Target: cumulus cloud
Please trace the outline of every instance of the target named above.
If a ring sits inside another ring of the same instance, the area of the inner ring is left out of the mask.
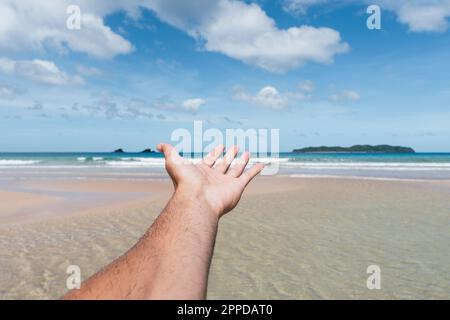
[[[125,54],[131,52],[133,48],[130,42],[114,32],[104,24],[103,17],[108,14],[121,9],[127,10],[131,13],[135,9],[136,1],[131,7],[124,1],[120,1],[116,4],[106,0],[94,1],[77,1],[81,9],[81,27],[78,31],[67,28],[66,21],[69,16],[66,12],[67,8],[74,1],[64,0],[45,1],[23,0],[19,1],[13,0],[3,0],[0,4],[0,51],[18,51],[29,50],[40,51],[50,47],[63,53],[69,50],[84,53],[99,58],[109,58],[119,54]]]
[[[305,14],[310,7],[325,4],[329,5],[338,3],[343,4],[348,4],[359,3],[365,6],[372,4],[377,4],[384,10],[388,10],[395,13],[399,22],[407,25],[410,30],[414,32],[439,32],[446,31],[449,27],[448,20],[450,16],[450,0],[361,0],[284,0],[283,5],[283,9],[288,12],[296,15]]]
[[[407,24],[410,30],[416,32],[438,32],[445,31],[449,28],[448,19],[450,16],[450,0],[430,0],[426,1],[422,0],[403,0],[395,1],[379,0],[378,3],[381,7],[395,12],[397,16],[398,21],[402,23]]]
[[[198,41],[200,47],[207,51],[218,52],[251,65],[255,65],[270,71],[281,72],[298,67],[309,61],[324,63],[330,63],[336,54],[347,52],[349,46],[341,40],[339,32],[330,28],[318,28],[306,25],[284,29],[278,28],[274,20],[268,16],[257,4],[234,0],[193,0],[189,1],[179,0],[119,0],[115,1],[105,0],[90,1],[86,0],[77,1],[82,12],[81,29],[72,31],[66,27],[66,9],[73,2],[69,0],[56,0],[44,3],[31,0],[3,0],[0,5],[0,50],[40,50],[52,48],[64,53],[68,51],[82,52],[97,58],[110,58],[120,54],[130,53],[133,49],[130,42],[104,24],[104,17],[114,12],[123,11],[134,19],[139,19],[141,7],[153,11],[163,21],[182,30]]]
[[[343,91],[331,95],[330,98],[332,101],[337,102],[357,101],[361,98],[360,94],[355,91],[351,90],[343,90]]]
[[[228,56],[273,72],[283,72],[300,66],[309,61],[324,63],[331,63],[336,54],[347,52],[349,48],[348,44],[342,42],[338,31],[328,28],[318,28],[304,25],[299,27],[293,27],[286,29],[281,29],[277,27],[274,20],[268,16],[258,5],[235,1],[222,0],[218,2],[217,10],[207,19],[191,29],[189,33],[204,41],[204,48],[209,51],[219,52]]]
[[[280,110],[285,108],[288,104],[288,99],[282,94],[273,86],[265,86],[253,95],[240,88],[235,89],[233,97],[236,100],[245,102],[253,104],[259,106],[265,107],[276,110]]]
[[[232,89],[232,98],[235,100],[249,103],[257,106],[269,108],[275,110],[282,110],[291,106],[296,102],[306,101],[312,99],[312,93],[315,89],[312,81],[307,80],[301,83],[297,86],[296,90],[281,92],[275,87],[271,85],[267,85],[254,94],[250,93],[242,87],[237,86]]]
[[[205,104],[207,102],[203,99],[199,98],[196,98],[192,99],[188,99],[183,101],[181,105],[181,108],[187,111],[189,111],[193,112],[198,111],[199,107]]]
[[[84,83],[84,79],[77,75],[72,76],[62,71],[51,61],[35,59],[33,60],[14,60],[6,58],[0,58],[0,72],[21,76],[33,81],[46,84],[58,85],[71,84],[80,84]]]
[[[64,54],[70,51],[84,53],[97,58],[111,58],[117,55],[133,52],[132,43],[103,23],[105,17],[117,11],[126,12],[127,16],[136,21],[140,18],[142,8],[153,11],[163,21],[182,30],[197,40],[199,49],[223,54],[231,58],[274,72],[283,72],[299,67],[308,62],[331,63],[336,55],[349,51],[349,45],[342,40],[339,32],[331,28],[302,25],[285,28],[278,27],[275,22],[258,4],[235,0],[118,0],[76,1],[81,10],[81,30],[71,30],[66,27],[67,14],[65,9],[74,2],[70,0],[37,1],[33,0],[2,0],[0,4],[0,52],[22,52],[26,50],[40,52],[51,49]],[[395,1],[381,0],[338,0],[342,3],[378,3],[383,9],[395,12],[400,23],[407,24],[411,31],[443,31],[448,29],[448,19],[450,15],[450,0],[399,0]],[[285,0],[282,5],[286,11],[297,13],[305,13],[309,7],[332,1],[328,0]],[[79,70],[79,74],[94,75],[91,70]],[[58,83],[68,81],[60,78],[50,80]]]

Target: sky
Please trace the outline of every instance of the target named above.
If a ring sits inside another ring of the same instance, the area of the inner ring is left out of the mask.
[[[73,151],[110,151],[120,147],[130,151],[139,151],[163,141],[170,142],[171,133],[178,128],[193,129],[193,120],[202,120],[204,128],[280,129],[280,150],[287,151],[300,147],[325,145],[386,144],[409,146],[421,152],[434,151],[450,152],[450,30],[450,0],[378,0],[270,0],[250,1],[226,0],[128,0],[66,1],[0,0],[0,152]],[[367,7],[373,4],[380,6],[381,29],[369,29]],[[77,23],[77,7],[80,11],[79,29]]]

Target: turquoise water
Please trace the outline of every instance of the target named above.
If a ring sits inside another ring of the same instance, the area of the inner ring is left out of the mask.
[[[350,154],[340,153],[302,154],[301,153],[281,153],[276,156],[254,156],[251,162],[269,162],[277,169],[276,174],[289,175],[296,177],[313,175],[316,176],[346,176],[384,178],[429,179],[450,179],[450,153],[384,154]],[[44,175],[50,173],[67,172],[71,174],[82,173],[109,173],[154,173],[164,174],[164,160],[161,153],[79,153],[0,153],[0,178],[11,177],[40,172]]]
[[[321,161],[330,162],[343,162],[347,161],[352,162],[390,162],[413,163],[450,163],[450,153],[435,153],[395,154],[382,154],[378,153],[370,154],[356,154],[334,153],[312,154],[290,153],[282,153],[281,156],[290,158],[294,161],[310,161],[317,162]]]
[[[322,162],[382,162],[437,163],[450,163],[450,153],[425,153],[405,154],[359,153],[316,153],[312,154],[302,153],[283,152],[277,155],[279,158],[288,159],[291,161]],[[0,153],[0,165],[4,165],[5,160],[17,160],[19,165],[20,160],[30,161],[31,160],[38,160],[42,164],[80,164],[83,160],[90,161],[111,161],[115,160],[130,161],[141,158],[154,159],[159,159],[164,158],[162,154],[157,152],[151,153],[123,153],[85,152],[63,153]],[[197,153],[196,157],[201,156]]]

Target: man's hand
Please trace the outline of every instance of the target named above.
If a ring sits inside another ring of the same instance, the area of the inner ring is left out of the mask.
[[[206,295],[207,281],[219,220],[222,215],[231,210],[237,205],[245,187],[263,168],[263,164],[257,164],[244,173],[245,168],[249,160],[249,154],[245,152],[235,166],[229,168],[239,150],[233,146],[223,158],[219,159],[223,152],[224,146],[218,146],[198,164],[194,164],[180,156],[173,146],[161,143],[157,148],[164,153],[166,160],[166,168],[175,185],[175,192],[160,215],[138,242],[129,251],[83,283],[80,290],[73,290],[63,297],[69,299],[204,299]]]
[[[199,163],[195,164],[181,157],[176,149],[172,146],[168,144],[159,144],[157,147],[159,151],[163,152],[166,160],[166,169],[173,181],[177,192],[181,192],[191,198],[206,203],[218,217],[232,210],[237,204],[247,184],[265,167],[260,162],[244,173],[244,171],[249,159],[249,152],[244,152],[233,167],[230,167],[238,152],[238,147],[234,146],[228,150],[224,157],[220,158],[224,150],[224,145],[219,145],[212,151]]]

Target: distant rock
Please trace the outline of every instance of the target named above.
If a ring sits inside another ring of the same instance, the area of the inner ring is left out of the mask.
[[[115,149],[114,153],[124,153],[124,150],[120,148],[116,150]]]
[[[144,150],[140,153],[155,153],[155,151],[151,150],[153,149],[148,148]]]
[[[370,146],[372,145],[355,145],[351,147],[343,147],[337,146],[329,147],[325,146],[315,147],[309,147],[298,149],[294,149],[293,152],[300,153],[416,153],[413,149],[409,147],[382,145]]]

